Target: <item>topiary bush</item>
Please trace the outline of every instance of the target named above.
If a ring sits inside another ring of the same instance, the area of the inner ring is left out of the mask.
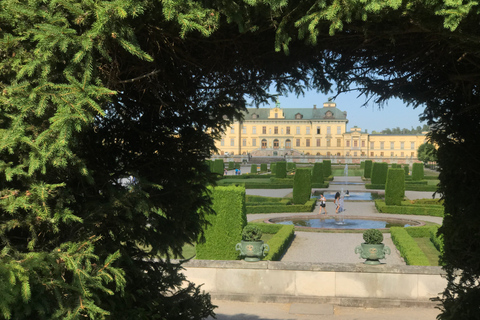
[[[270,171],[273,176],[277,175],[276,174],[276,163],[271,163],[270,166]]]
[[[383,236],[382,232],[377,229],[367,229],[363,234],[363,238],[366,244],[381,244],[383,241]]]
[[[276,173],[275,171],[276,178],[286,178],[287,174],[287,163],[283,161],[281,161],[276,163]]]
[[[371,174],[373,163],[373,161],[371,160],[365,160],[364,169],[364,178],[368,179],[371,178]]]
[[[405,176],[408,176],[409,174],[409,165],[407,164],[406,163],[403,167],[403,168],[405,172]]]
[[[259,227],[252,225],[248,225],[248,224],[243,228],[242,235],[242,240],[245,241],[257,241],[261,240],[262,235],[263,235],[262,231]]]
[[[372,171],[371,176],[371,184],[385,184],[386,182],[387,175],[388,169],[388,164],[384,162],[380,162],[382,163],[373,163]]]
[[[385,201],[386,205],[395,205],[399,206],[405,195],[405,173],[404,169],[398,168],[392,168],[388,169],[387,178],[385,188]]]
[[[412,180],[416,181],[421,180],[423,179],[424,175],[424,167],[423,163],[413,163],[412,168]]]
[[[234,161],[229,161],[228,164],[228,170],[232,170],[235,169],[235,165]]]
[[[312,183],[324,183],[323,166],[323,164],[319,162],[316,162],[312,170]]]
[[[204,241],[199,241],[196,246],[196,258],[208,260],[235,260],[239,257],[235,249],[235,244],[241,241],[243,228],[247,224],[245,200],[245,187],[240,187],[229,186],[227,187],[222,187],[208,188],[211,192],[212,208],[216,213],[216,215],[209,215],[205,217],[210,224],[204,229]]]
[[[257,166],[256,164],[252,164],[251,167],[250,173],[252,174],[256,174],[257,172]]]
[[[322,165],[323,172],[323,176],[326,177],[330,177],[332,175],[331,160],[323,160],[323,167]]]
[[[215,161],[213,163],[213,168],[212,172],[223,176],[224,172],[224,161],[221,159],[215,159]]]
[[[311,169],[307,168],[297,168],[294,178],[293,191],[293,200],[294,204],[302,204],[306,203],[309,199],[311,194]]]
[[[266,172],[268,171],[267,166],[267,164],[266,163],[262,163],[260,166],[260,171],[262,172]]]
[[[361,161],[360,164],[360,169],[365,169],[365,161]]]

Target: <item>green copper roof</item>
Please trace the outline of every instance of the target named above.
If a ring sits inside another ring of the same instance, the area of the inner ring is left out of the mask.
[[[300,119],[305,120],[346,120],[346,112],[344,112],[335,107],[324,107],[320,108],[283,108],[279,109],[283,112],[285,119],[275,119],[269,118],[271,108],[247,108],[244,119],[245,121],[252,120],[298,120],[295,115],[300,114],[304,117]],[[329,118],[328,113],[329,111],[332,114]],[[254,119],[253,115],[257,115],[258,117]]]

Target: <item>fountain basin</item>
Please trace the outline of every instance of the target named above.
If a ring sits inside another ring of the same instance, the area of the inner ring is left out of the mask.
[[[318,229],[325,230],[361,230],[372,229],[387,230],[391,227],[423,226],[425,223],[421,221],[407,219],[393,218],[384,218],[351,216],[347,216],[342,214],[335,214],[333,215],[308,215],[273,218],[264,221],[267,223],[271,223],[293,225],[300,230],[304,229],[308,230],[309,229],[314,230]]]
[[[383,198],[384,193],[372,192],[351,192],[347,195],[345,189],[344,194],[344,200],[347,201],[372,201],[376,199],[380,199]],[[329,192],[324,192],[317,190],[313,192],[312,198],[316,198],[318,199],[320,195],[320,193],[323,193],[326,199],[329,200],[334,200],[335,194],[336,192],[327,191]]]

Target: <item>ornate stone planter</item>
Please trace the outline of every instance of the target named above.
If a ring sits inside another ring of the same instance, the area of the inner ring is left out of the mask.
[[[359,258],[367,259],[363,264],[376,265],[380,264],[379,259],[385,259],[385,254],[391,254],[390,248],[382,243],[378,244],[371,244],[363,243],[355,248],[355,254],[361,254]]]
[[[268,244],[264,244],[263,240],[253,241],[246,241],[242,240],[241,243],[236,243],[236,250],[239,251],[241,256],[244,256],[244,260],[250,262],[260,261],[268,252],[269,248]]]

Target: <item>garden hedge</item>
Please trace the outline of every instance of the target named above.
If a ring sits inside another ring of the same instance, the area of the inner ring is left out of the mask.
[[[408,265],[429,266],[430,264],[428,259],[424,253],[413,238],[409,234],[405,228],[397,227],[391,227],[390,230],[392,240],[398,250],[405,261]]]
[[[289,171],[293,171],[296,167],[295,163],[291,162],[288,162],[287,165],[287,170]]]
[[[213,163],[213,168],[212,172],[215,173],[216,173],[222,176],[224,175],[224,161],[221,159],[215,159],[215,161]]]
[[[260,163],[260,171],[263,172],[267,172],[268,170],[267,168],[267,164],[266,163],[262,163],[261,165]]]
[[[274,205],[263,204],[247,205],[246,210],[247,214],[269,213],[304,212],[312,212],[315,208],[316,203],[316,199],[312,199],[303,204],[272,204]]]
[[[421,180],[424,178],[424,167],[423,163],[413,163],[412,168],[412,180],[416,181]]]
[[[402,200],[404,199],[405,193],[405,174],[403,169],[399,168],[392,168],[388,169],[387,176],[387,180],[385,186],[385,201],[386,205],[400,205]]]
[[[424,215],[431,216],[444,217],[444,207],[435,205],[426,206],[414,205],[409,205],[409,202],[405,201],[402,202],[402,205],[398,206],[386,205],[384,200],[375,200],[375,206],[380,213],[402,214],[413,215]]]
[[[270,171],[273,176],[276,176],[276,163],[271,163],[270,166]]]
[[[245,200],[245,188],[241,187],[227,186],[229,187],[220,187],[210,188],[212,201],[212,208],[216,213],[216,215],[207,215],[206,218],[209,224],[204,231],[205,242],[197,242],[196,249],[196,258],[207,260],[236,260],[238,257],[238,253],[235,249],[235,245],[241,241],[243,227],[247,224]]]
[[[323,160],[323,164],[322,167],[323,171],[323,175],[324,177],[328,177],[332,176],[332,173],[331,160]]]
[[[360,169],[365,169],[365,161],[361,161],[360,164]]]
[[[371,178],[371,174],[373,163],[373,161],[371,160],[365,160],[364,167],[364,178],[368,178],[367,179]]]
[[[316,183],[320,183],[322,184],[324,183],[323,168],[323,164],[319,162],[315,162],[312,171],[312,184]]]
[[[228,170],[232,170],[235,169],[235,162],[233,161],[229,161],[228,164]]]
[[[287,174],[287,164],[285,161],[281,161],[276,163],[276,177],[279,178],[286,178]]]
[[[410,165],[406,164],[403,166],[404,172],[405,170],[405,175],[408,176],[409,174],[409,166]]]
[[[311,193],[311,168],[297,168],[294,178],[293,189],[293,202],[296,204],[304,204],[310,199]]]
[[[288,248],[294,237],[294,225],[280,225],[276,224],[256,223],[248,223],[254,225],[261,229],[263,233],[275,234],[267,243],[270,249],[267,255],[262,260],[269,261],[279,261]]]
[[[251,167],[250,173],[252,174],[256,174],[257,172],[257,164],[252,164]]]
[[[387,175],[388,169],[388,164],[384,162],[377,162],[373,164],[371,176],[371,184],[385,184],[386,182]]]

